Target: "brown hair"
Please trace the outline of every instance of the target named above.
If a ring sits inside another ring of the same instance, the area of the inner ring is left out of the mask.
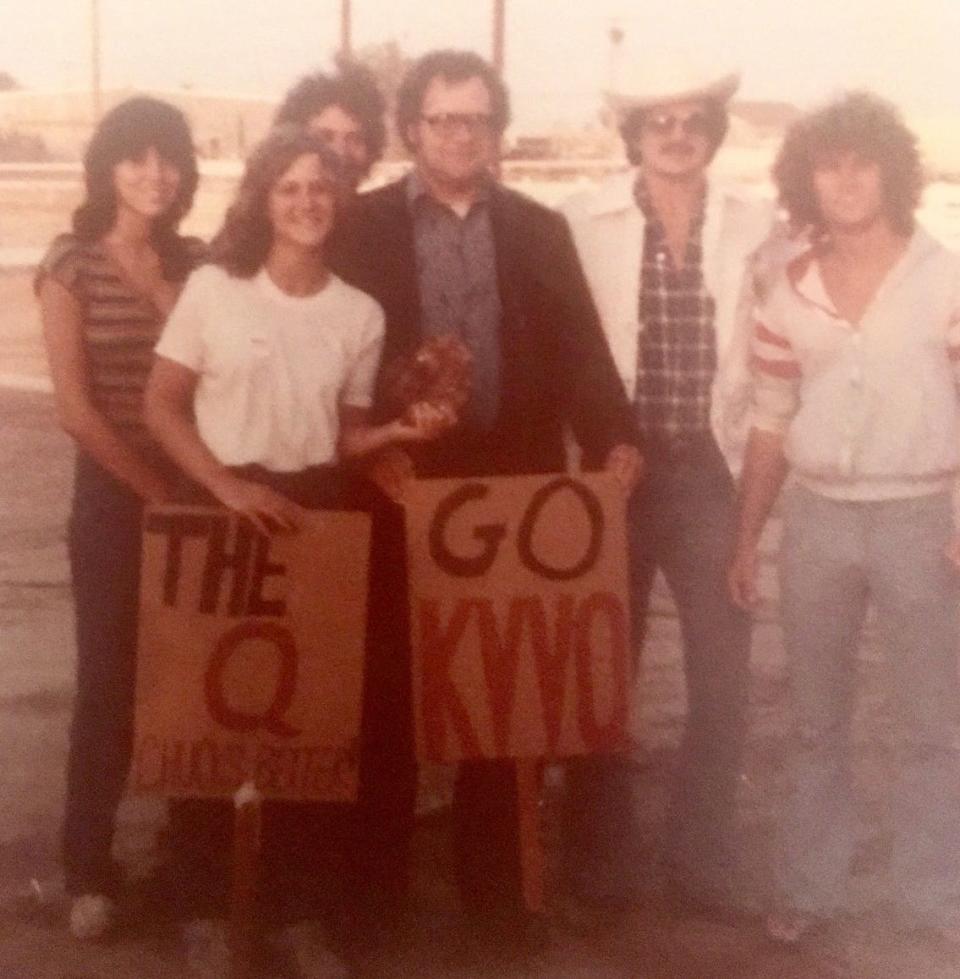
[[[773,169],[773,176],[778,188],[780,201],[788,212],[792,223],[799,228],[811,227],[815,234],[823,234],[825,229],[813,183],[814,170],[824,159],[846,152],[853,152],[879,165],[881,173],[886,211],[892,228],[900,234],[911,234],[914,224],[914,212],[918,206],[924,181],[923,170],[915,136],[905,125],[898,110],[889,102],[869,92],[851,92],[796,121],[788,130]]]
[[[458,83],[477,77],[482,81],[490,94],[492,110],[493,129],[498,135],[503,133],[510,121],[509,95],[502,79],[492,66],[479,55],[471,51],[444,49],[428,53],[415,62],[405,76],[397,92],[396,125],[400,136],[409,152],[415,152],[415,147],[410,142],[407,130],[419,119],[426,91],[432,81],[438,77],[449,83]]]
[[[385,101],[373,73],[365,66],[344,60],[338,64],[338,71],[334,76],[318,72],[301,78],[287,93],[274,119],[274,125],[296,124],[302,127],[331,104],[338,106],[357,121],[361,128],[367,152],[367,171],[383,154],[387,136],[385,121]]]
[[[118,104],[105,115],[96,128],[84,155],[85,198],[73,213],[73,231],[81,241],[97,241],[111,229],[116,219],[117,203],[113,180],[114,166],[125,160],[138,160],[151,148],[179,171],[180,179],[175,199],[168,210],[152,223],[151,240],[162,262],[165,278],[176,280],[185,278],[194,263],[189,247],[177,232],[178,224],[190,209],[198,182],[198,168],[189,126],[182,112],[172,105],[151,97],[137,96]]]
[[[298,157],[308,154],[317,156],[339,191],[342,180],[340,160],[319,137],[310,134],[296,126],[286,125],[277,127],[253,149],[250,155],[234,201],[228,209],[222,226],[210,245],[210,261],[221,266],[236,277],[249,278],[256,274],[264,264],[271,246],[273,234],[268,212],[268,197],[273,187]]]

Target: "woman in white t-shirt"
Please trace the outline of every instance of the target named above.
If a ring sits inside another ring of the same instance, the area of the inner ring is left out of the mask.
[[[237,198],[211,248],[211,262],[191,275],[156,348],[158,356],[147,389],[147,421],[153,433],[183,470],[224,505],[250,518],[262,531],[296,526],[299,505],[264,483],[284,481],[238,475],[238,466],[275,474],[290,474],[336,464],[339,458],[366,454],[392,442],[431,438],[452,421],[444,409],[425,403],[416,404],[404,417],[376,427],[367,423],[383,340],[383,313],[376,301],[332,275],[323,260],[323,245],[333,225],[339,164],[318,138],[281,126],[252,153]]]
[[[374,517],[373,567],[393,559],[376,553],[382,512],[370,505],[371,489],[356,493],[357,484],[337,464],[342,458],[366,454],[392,442],[431,438],[453,422],[448,410],[425,403],[415,404],[402,418],[372,426],[367,419],[383,343],[383,312],[374,300],[329,272],[322,254],[336,211],[338,162],[320,140],[300,131],[279,127],[251,155],[235,201],[211,247],[211,263],[193,272],[162,333],[146,396],[146,421],[160,444],[202,490],[267,533],[296,528],[306,508],[373,509]],[[189,849],[189,858],[178,862],[194,880],[177,882],[191,918],[205,920],[222,915],[225,893],[224,845],[230,812],[205,800],[174,805],[171,819],[176,846]],[[271,906],[292,877],[308,873],[312,844],[317,844],[316,807],[277,803],[267,808],[267,852],[285,851],[275,866],[263,868],[279,887],[263,889]],[[208,925],[193,928],[192,959],[209,971],[214,959],[227,964],[222,932]],[[375,606],[384,590],[371,581],[371,621],[390,617]],[[368,671],[377,675],[369,660],[389,655],[390,650],[374,652],[368,636]]]

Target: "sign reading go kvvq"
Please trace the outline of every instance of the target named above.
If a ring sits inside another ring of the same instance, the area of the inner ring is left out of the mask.
[[[417,737],[419,757],[437,762],[482,757],[556,757],[617,750],[624,746],[629,712],[630,645],[628,615],[624,499],[614,480],[605,475],[422,481],[409,494],[407,512]]]
[[[163,507],[149,511],[145,520],[142,569],[134,755],[131,776],[132,791],[177,796],[228,796],[251,780],[265,797],[307,800],[351,800],[356,794],[366,606],[369,517],[358,513],[313,512],[298,533],[267,537],[256,532],[249,523],[214,508]]]

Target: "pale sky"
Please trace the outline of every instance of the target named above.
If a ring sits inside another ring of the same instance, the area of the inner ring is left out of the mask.
[[[896,100],[907,112],[960,116],[960,0],[595,0],[508,0],[507,79],[512,88],[516,115],[526,122],[580,121],[594,113],[610,73],[609,28],[616,22],[625,32],[622,59],[639,57],[653,46],[683,46],[692,52],[702,48],[743,70],[742,97],[787,99],[806,106],[845,87],[868,86]],[[187,83],[199,88],[278,97],[294,78],[327,62],[338,42],[340,0],[101,0],[103,85],[175,88]],[[86,86],[89,78],[88,24],[92,0],[0,0],[0,66],[28,87],[54,88]],[[491,43],[491,3],[486,0],[353,0],[355,47],[395,39],[413,55],[438,46],[470,47],[488,55]]]

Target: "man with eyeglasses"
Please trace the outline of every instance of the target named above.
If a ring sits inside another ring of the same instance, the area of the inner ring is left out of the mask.
[[[748,314],[760,262],[759,249],[771,230],[772,209],[708,177],[708,167],[728,129],[727,103],[739,85],[737,73],[709,73],[674,56],[662,63],[647,59],[632,79],[610,96],[632,169],[610,179],[595,192],[578,196],[564,208],[614,358],[641,431],[645,474],[628,507],[635,650],[642,648],[650,594],[657,569],[663,571],[680,619],[687,694],[687,721],[661,858],[667,887],[676,899],[701,905],[727,904],[732,881],[731,829],[746,725],[751,618],[728,599],[723,578],[735,531],[735,478],[746,434]],[[625,903],[640,884],[630,766],[614,758],[581,761],[568,771],[567,884],[576,896],[589,903]]]
[[[384,366],[411,352],[429,337],[452,333],[470,349],[474,384],[455,427],[434,441],[382,455],[374,475],[396,497],[409,477],[466,477],[555,472],[566,468],[564,430],[573,429],[587,467],[606,467],[627,490],[635,481],[639,461],[634,420],[613,366],[566,224],[559,215],[498,183],[493,174],[509,114],[508,95],[498,74],[473,52],[439,51],[424,56],[411,68],[398,93],[397,126],[416,165],[401,181],[360,196],[340,231],[332,259],[337,272],[381,302],[386,314]],[[455,790],[454,817],[458,878],[463,906],[501,929],[504,939],[517,932],[522,916],[514,765],[498,760],[462,764]],[[400,731],[383,762],[384,776],[396,780],[398,770],[412,771],[412,733]],[[409,677],[399,666],[391,711],[396,717],[410,716]],[[412,794],[405,812],[397,801],[392,836],[396,847],[406,847],[412,820]],[[397,588],[406,588],[400,568]]]

